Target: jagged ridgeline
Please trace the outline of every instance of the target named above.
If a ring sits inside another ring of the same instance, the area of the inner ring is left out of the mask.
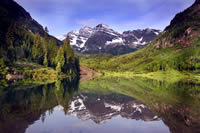
[[[10,71],[10,68],[14,67],[15,62],[19,61],[32,62],[42,65],[46,67],[50,67],[57,68],[57,74],[64,73],[76,75],[79,73],[79,67],[78,58],[75,57],[73,49],[70,47],[69,40],[64,43],[58,40],[54,37],[48,34],[48,30],[47,27],[43,28],[37,21],[35,21],[25,9],[12,0],[1,0],[0,3],[0,61],[0,75],[3,75],[9,71]]]
[[[194,4],[190,7],[182,12],[176,15],[174,19],[172,20],[170,24],[157,38],[144,48],[132,53],[116,57],[108,58],[101,60],[100,64],[96,65],[91,63],[88,66],[94,69],[98,69],[110,71],[121,71],[142,72],[146,72],[165,71],[173,69],[179,71],[198,71],[200,67],[200,9],[200,0],[196,0]]]

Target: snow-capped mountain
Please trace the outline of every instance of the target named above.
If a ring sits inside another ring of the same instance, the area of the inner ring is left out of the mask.
[[[69,107],[67,114],[73,116],[77,117],[82,120],[93,120],[95,123],[102,124],[108,121],[108,120],[112,119],[112,117],[120,115],[120,116],[125,118],[132,119],[147,121],[152,121],[159,120],[159,119],[150,109],[150,108],[133,98],[118,94],[103,95],[89,94],[81,94],[73,97],[72,101]]]
[[[124,43],[126,44],[130,46],[130,47],[137,48],[139,46],[147,45],[148,44],[158,36],[161,32],[162,31],[154,29],[146,28],[148,29],[140,30],[141,29],[131,31],[127,31],[123,32],[122,37],[123,35]]]
[[[87,26],[84,26],[86,27],[79,29],[81,30],[74,30],[68,33],[67,35],[69,36],[70,40],[71,43],[70,43],[75,49],[75,50],[79,51],[83,51],[82,50],[85,46],[85,44],[89,37],[93,34],[94,30],[91,28]]]
[[[140,30],[126,31],[121,34],[115,31],[107,25],[103,24],[100,24],[93,28],[86,26],[85,27],[80,29],[81,30],[75,30],[68,33],[65,37],[68,35],[70,39],[71,43],[75,50],[84,53],[109,53],[115,55],[123,54],[127,53],[132,52],[148,44],[158,36],[161,32],[160,30],[151,29],[149,28],[142,30]],[[63,38],[60,39],[64,40]]]

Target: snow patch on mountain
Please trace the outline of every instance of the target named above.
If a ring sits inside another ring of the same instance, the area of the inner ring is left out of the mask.
[[[104,103],[104,104],[106,108],[110,108],[116,111],[120,111],[122,107],[118,105],[113,105],[108,103]]]
[[[115,38],[111,41],[107,41],[106,44],[107,45],[119,43],[123,44],[123,39],[121,38]]]
[[[161,33],[159,32],[153,32],[157,35],[159,35]]]
[[[137,41],[134,41],[133,44],[136,45],[146,45],[148,43],[144,41],[143,42],[143,37],[142,37],[138,39],[137,37]]]
[[[157,30],[149,28],[143,30],[137,29],[139,30],[127,31],[126,31],[121,34],[115,31],[107,25],[105,24],[100,24],[93,28],[86,26],[85,27],[80,29],[81,30],[74,30],[68,33],[67,35],[69,36],[71,44],[76,51],[84,53],[112,53],[110,54],[118,53],[122,54],[134,51],[148,44],[158,36],[161,32],[160,30]],[[58,38],[63,41],[66,36],[63,36]]]

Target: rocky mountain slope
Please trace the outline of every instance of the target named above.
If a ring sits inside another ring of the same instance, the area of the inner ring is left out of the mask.
[[[78,52],[94,54],[99,53],[109,53],[114,55],[118,55],[127,53],[132,52],[148,44],[159,35],[161,31],[159,30],[152,29],[136,30],[130,31],[126,31],[121,34],[115,31],[107,25],[103,24],[100,24],[93,28],[87,26],[79,30],[75,30],[66,34],[70,37],[71,43],[71,44]],[[64,37],[60,38],[63,39],[63,38]]]
[[[194,4],[190,7],[182,12],[177,14],[170,24],[157,38],[148,45],[141,49],[136,52],[120,56],[114,57],[109,58],[111,59],[102,60],[97,66],[95,62],[96,59],[92,60],[92,59],[88,60],[82,59],[89,64],[83,64],[93,69],[97,70],[102,69],[100,70],[113,71],[127,71],[144,73],[145,72],[166,71],[174,69],[180,72],[183,71],[198,71],[200,67],[200,52],[199,54],[200,48],[200,0],[196,0]]]
[[[184,11],[176,15],[175,18],[171,21],[170,25],[166,27],[166,28],[162,34],[156,41],[154,45],[155,48],[161,48],[172,47],[176,46],[187,47],[192,46],[195,42],[195,41],[199,39],[200,35],[200,0],[196,0],[194,4],[190,7]]]

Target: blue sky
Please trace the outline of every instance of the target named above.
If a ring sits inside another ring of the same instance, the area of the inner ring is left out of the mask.
[[[79,29],[86,25],[92,27],[93,27],[100,23],[103,23],[108,25],[115,30],[119,32],[122,32],[127,30],[142,29],[149,27],[163,30],[170,22],[176,14],[182,11],[194,3],[195,0],[15,0],[28,11],[34,19],[44,26],[47,26],[51,34],[57,37],[61,35],[65,35],[70,31],[75,29]]]

